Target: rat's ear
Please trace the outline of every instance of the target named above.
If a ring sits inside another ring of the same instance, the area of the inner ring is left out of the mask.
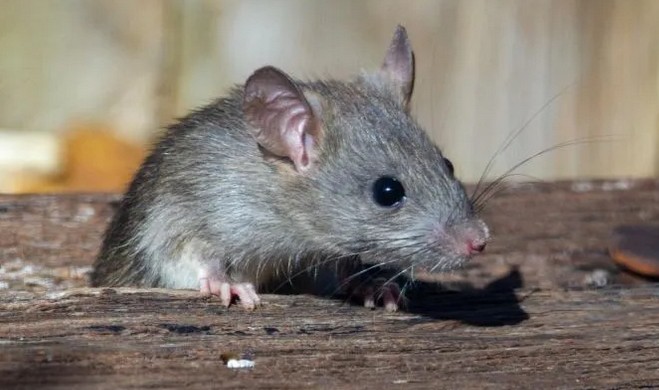
[[[252,133],[259,145],[269,152],[277,156],[289,158],[294,164],[297,171],[302,172],[308,170],[317,161],[317,150],[321,129],[317,114],[313,108],[319,109],[320,104],[311,105],[303,93],[285,73],[273,67],[268,66],[258,69],[246,81],[244,89],[243,108],[245,119],[251,128]]]
[[[411,45],[407,35],[406,29],[402,26],[398,25],[395,32],[383,62],[379,73],[383,81],[389,85],[395,93],[399,94],[401,104],[407,109],[410,102],[414,84],[414,76],[415,71],[414,56]]]

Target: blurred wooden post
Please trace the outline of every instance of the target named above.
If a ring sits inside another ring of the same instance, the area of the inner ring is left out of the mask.
[[[149,143],[163,125],[220,95],[235,83],[240,83],[256,68],[269,63],[285,69],[298,77],[348,77],[361,69],[376,69],[396,23],[407,25],[417,55],[418,81],[413,106],[419,120],[455,163],[458,175],[467,182],[478,180],[489,159],[509,135],[559,93],[497,159],[491,179],[537,151],[585,137],[589,141],[548,153],[525,165],[520,171],[544,179],[585,177],[656,176],[659,172],[659,2],[652,0],[421,1],[411,7],[403,2],[309,2],[302,0],[271,2],[162,1],[145,0],[137,13],[132,1],[73,1],[54,4],[35,0],[5,0],[0,5],[0,80],[0,127],[20,131],[66,132],[76,123],[97,123],[110,128],[122,138]]]

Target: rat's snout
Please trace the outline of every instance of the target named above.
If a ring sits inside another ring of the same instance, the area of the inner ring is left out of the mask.
[[[483,252],[489,238],[489,230],[484,222],[479,219],[472,219],[452,225],[439,227],[435,230],[433,236],[437,245],[456,254],[464,256],[471,256]]]

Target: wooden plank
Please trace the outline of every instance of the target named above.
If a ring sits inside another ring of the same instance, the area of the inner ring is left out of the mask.
[[[620,388],[659,387],[659,284],[615,269],[605,250],[612,227],[626,223],[659,223],[659,179],[535,184],[511,189],[490,202],[484,216],[496,233],[486,255],[474,260],[465,270],[449,275],[428,277],[414,286],[408,311],[392,314],[305,295],[265,295],[265,306],[250,314],[237,307],[227,309],[190,291],[86,288],[86,274],[98,248],[101,235],[119,197],[115,195],[0,196],[0,332],[0,388],[181,388],[231,387],[236,388],[360,388],[383,387],[500,388],[541,386],[545,388]],[[252,351],[256,367],[239,372],[225,367],[220,359],[221,353]],[[594,288],[604,277],[603,288]]]
[[[0,386],[71,388],[83,385],[100,388],[204,388],[215,387],[240,388],[386,388],[404,384],[413,387],[468,388],[500,387],[583,388],[659,387],[659,287],[582,291],[496,292],[428,294],[416,301],[410,313],[389,314],[306,296],[265,296],[266,305],[251,314],[237,307],[225,309],[190,292],[80,290],[55,298],[4,295],[0,309]],[[220,353],[253,351],[255,368],[236,372],[222,366]]]

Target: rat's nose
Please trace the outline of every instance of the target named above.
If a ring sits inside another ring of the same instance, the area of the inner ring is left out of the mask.
[[[457,255],[469,257],[484,251],[487,242],[489,238],[489,231],[486,225],[479,219],[474,218],[454,225],[439,224],[435,226],[432,237],[439,247],[448,250]]]
[[[480,253],[485,249],[486,245],[487,244],[483,241],[471,241],[471,240],[467,242],[467,252],[471,255],[478,253]]]

